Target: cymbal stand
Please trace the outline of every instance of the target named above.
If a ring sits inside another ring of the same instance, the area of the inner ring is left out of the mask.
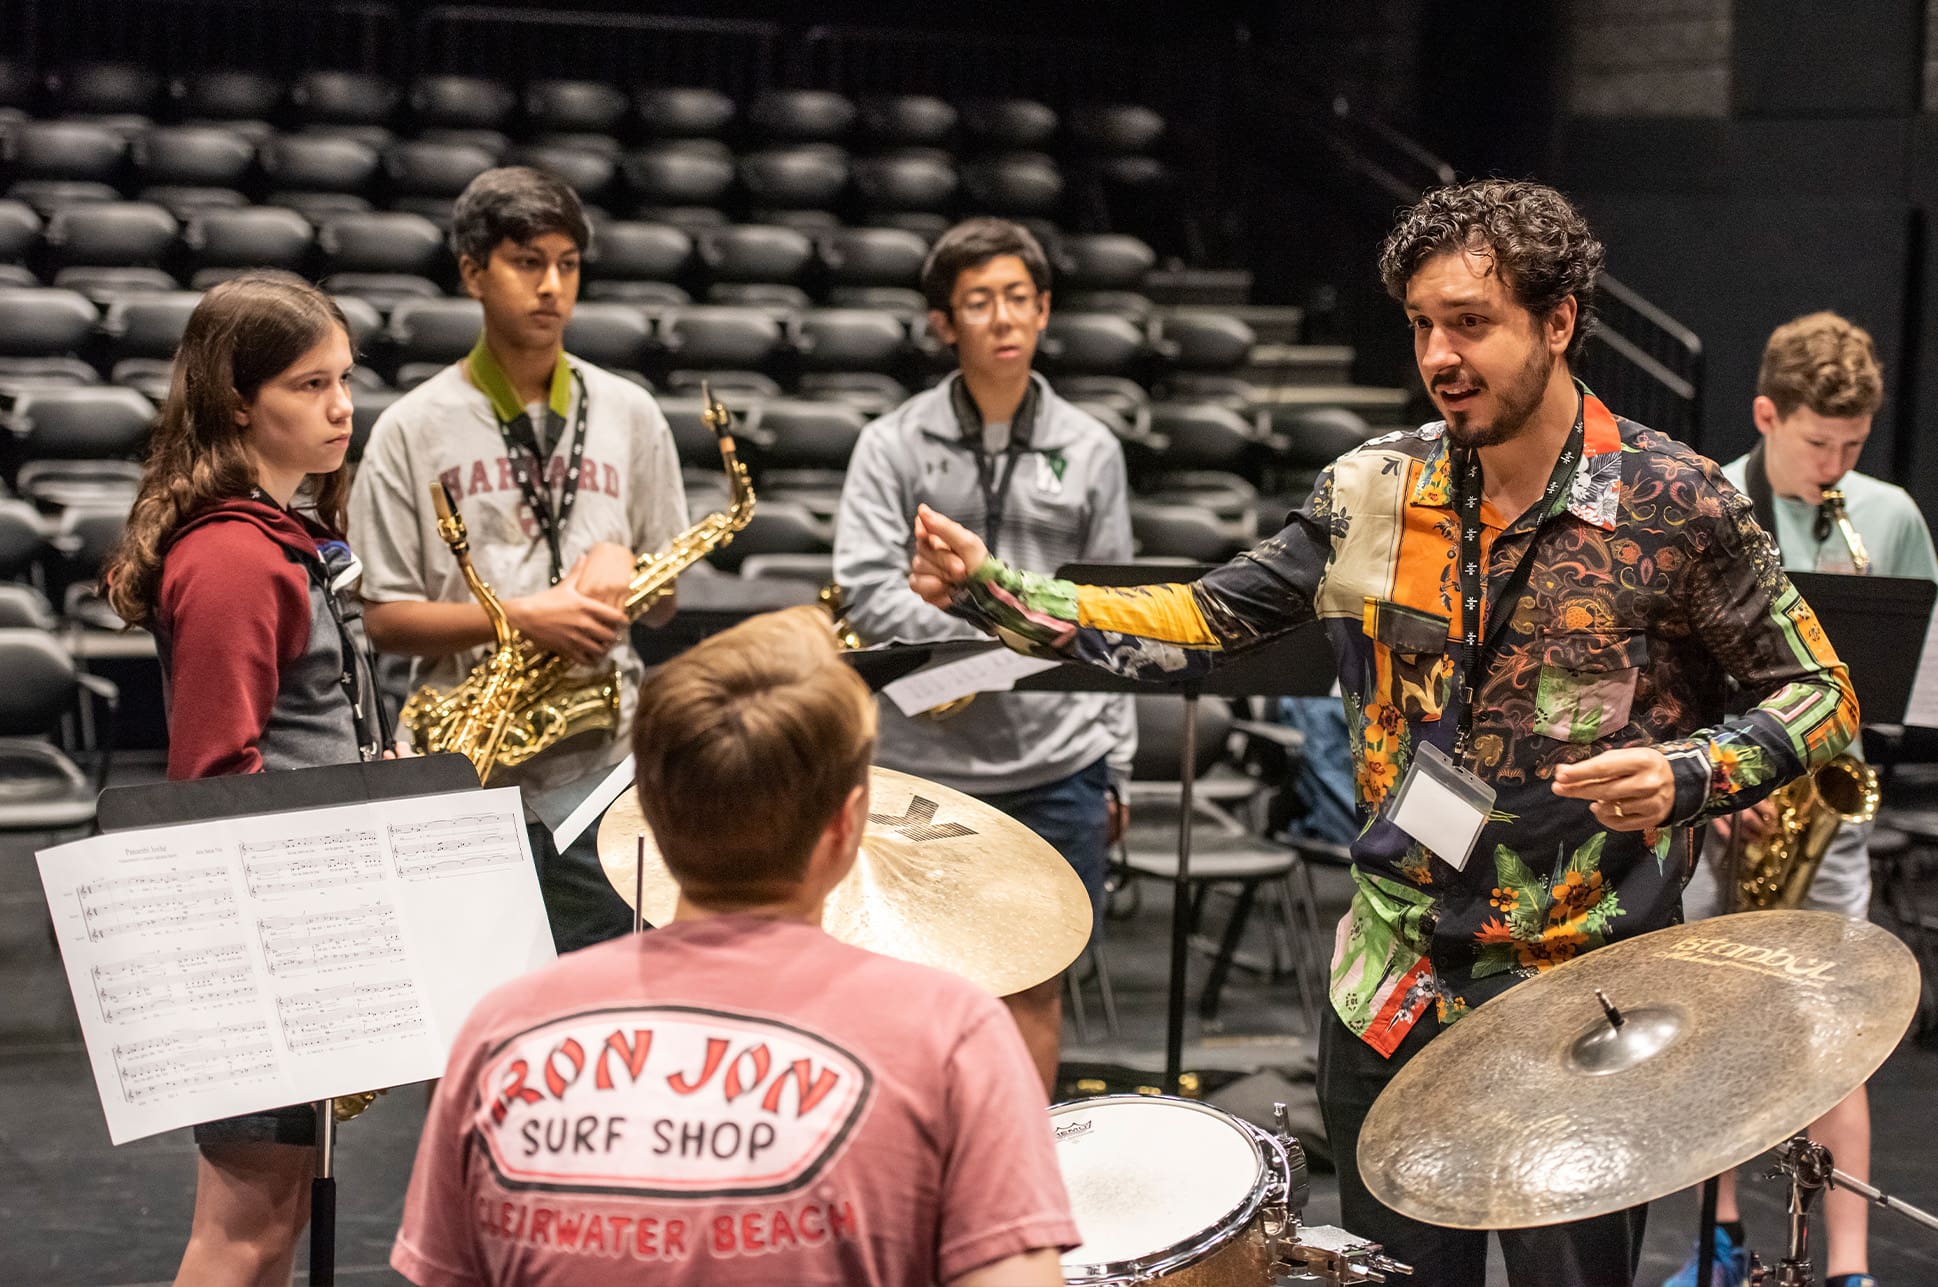
[[[1788,1175],[1790,1180],[1788,1245],[1785,1257],[1775,1268],[1773,1278],[1753,1252],[1750,1259],[1750,1281],[1753,1287],[1807,1287],[1814,1282],[1808,1252],[1808,1223],[1809,1211],[1818,1194],[1829,1187],[1833,1170],[1831,1153],[1800,1132],[1778,1148],[1775,1168],[1765,1177],[1773,1179]]]
[[[1813,1281],[1807,1253],[1808,1211],[1818,1192],[1830,1188],[1843,1188],[1930,1229],[1938,1230],[1938,1217],[1890,1195],[1834,1167],[1830,1151],[1801,1132],[1776,1149],[1776,1165],[1765,1178],[1790,1177],[1791,1190],[1789,1205],[1790,1231],[1788,1254],[1777,1266],[1774,1279],[1751,1253],[1751,1287],[1805,1287]]]

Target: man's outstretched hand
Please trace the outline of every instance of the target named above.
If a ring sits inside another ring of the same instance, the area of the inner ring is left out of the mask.
[[[986,544],[971,530],[922,504],[915,519],[914,544],[909,581],[911,590],[934,607],[946,609],[971,573],[988,558]]]

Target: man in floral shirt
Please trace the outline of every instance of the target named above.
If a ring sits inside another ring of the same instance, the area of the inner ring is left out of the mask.
[[[1354,1158],[1360,1122],[1381,1088],[1443,1026],[1523,978],[1603,944],[1672,924],[1691,865],[1692,824],[1742,808],[1843,749],[1858,725],[1849,678],[1749,509],[1716,465],[1666,436],[1616,416],[1571,375],[1591,320],[1603,249],[1565,197],[1542,185],[1491,180],[1435,191],[1402,215],[1381,253],[1381,276],[1409,319],[1420,375],[1444,420],[1374,441],[1336,461],[1282,531],[1196,583],[1128,589],[1085,587],[1007,568],[962,527],[927,509],[918,517],[912,588],[1028,651],[1081,660],[1141,678],[1181,680],[1317,616],[1332,640],[1351,733],[1363,830],[1353,846],[1355,895],[1337,938],[1320,1060],[1320,1098],[1335,1155]],[[1515,1287],[1630,1284],[1641,1246],[1643,1208],[1574,1224],[1500,1234]],[[1429,743],[1496,793],[1477,840],[1464,853],[1434,853],[1395,824],[1392,799]],[[1483,1284],[1486,1235],[1424,1226],[1376,1204],[1349,1166],[1342,1176],[1343,1222],[1443,1284]],[[1744,716],[1723,718],[1724,676],[1732,676],[1758,704]],[[1530,1113],[1566,1113],[1566,1105],[1529,1105]]]

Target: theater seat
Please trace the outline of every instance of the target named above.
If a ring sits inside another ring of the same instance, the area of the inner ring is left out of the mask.
[[[692,236],[670,225],[632,221],[615,221],[601,226],[596,233],[587,266],[587,273],[592,289],[610,282],[656,281],[667,282],[676,281],[688,265],[693,249]]]
[[[948,159],[922,153],[890,153],[855,161],[852,170],[855,187],[864,206],[874,211],[945,211],[955,197],[959,184],[957,169]]]
[[[268,206],[200,213],[189,221],[181,239],[192,271],[191,286],[200,290],[254,266],[300,272],[306,268],[314,243],[314,230],[308,221],[292,210]]]
[[[313,70],[300,75],[291,86],[289,100],[296,117],[302,123],[384,126],[390,119],[400,99],[398,87],[387,79],[364,73],[335,70]]]
[[[78,121],[32,120],[0,133],[0,159],[4,159],[8,170],[22,179],[75,180],[112,185],[119,182],[128,147],[125,135],[102,125]]]
[[[277,192],[270,198],[274,204],[289,204],[280,194],[294,192],[351,193],[361,198],[379,172],[380,158],[375,148],[341,136],[292,134],[277,136],[265,144],[260,151],[262,167],[270,187]]]
[[[177,126],[156,128],[134,138],[129,151],[138,182],[145,186],[240,188],[253,167],[257,149],[246,137],[219,126]]]
[[[48,78],[50,94],[62,115],[135,116],[148,117],[154,115],[161,102],[163,83],[159,75],[145,67],[130,63],[108,62],[86,62],[57,71]]]
[[[516,97],[509,88],[500,82],[483,77],[436,74],[420,76],[411,82],[406,97],[412,114],[421,126],[445,128],[500,130],[516,106]]]
[[[189,74],[178,82],[176,95],[181,115],[190,119],[233,121],[264,121],[281,106],[286,88],[278,81],[260,72],[238,69],[214,69]]]
[[[530,82],[524,93],[525,114],[535,130],[543,132],[576,132],[609,134],[615,131],[627,110],[627,97],[613,86],[590,80],[554,78]]]
[[[617,171],[617,162],[613,156],[570,147],[526,143],[510,149],[504,157],[504,164],[531,166],[563,180],[573,189],[583,204],[593,206],[602,202],[613,185]]]
[[[1064,187],[1059,169],[1047,158],[1031,154],[1010,154],[981,159],[965,165],[960,173],[965,200],[975,210],[1010,216],[1046,216],[1055,213],[1062,199]]]
[[[735,180],[736,168],[731,156],[718,150],[698,145],[695,140],[656,144],[627,155],[621,165],[626,181],[642,207],[693,206],[714,206],[729,192]]]
[[[820,145],[769,148],[742,156],[738,165],[741,184],[756,206],[784,209],[827,209],[838,203],[848,184],[849,170],[845,157],[839,150]]]
[[[1164,118],[1151,108],[1135,104],[1081,105],[1070,112],[1067,123],[1070,137],[1078,146],[1102,152],[1147,152],[1161,140],[1166,128]]]
[[[468,354],[476,343],[483,326],[483,307],[469,298],[401,299],[391,312],[387,330],[398,365],[400,386],[409,386]],[[403,376],[406,368],[417,367],[408,379]]]
[[[362,296],[381,306],[408,297],[435,297],[441,293],[433,277],[442,275],[446,259],[443,237],[436,225],[419,215],[402,212],[377,212],[340,216],[324,224],[317,241],[323,257],[325,290]]]
[[[869,141],[886,146],[919,145],[940,145],[945,143],[958,121],[957,110],[941,98],[921,95],[901,95],[864,99],[858,105],[859,133]]]
[[[176,289],[175,278],[159,266],[174,247],[178,230],[177,219],[159,206],[136,202],[96,202],[63,208],[49,221],[44,235],[49,262],[55,265],[54,286],[76,290],[100,301],[131,291],[166,291]]]
[[[458,196],[476,176],[493,167],[495,158],[484,149],[469,145],[416,141],[395,143],[383,153],[382,164],[393,191],[401,196],[450,200]]]
[[[43,384],[91,384],[98,381],[98,374],[81,356],[92,343],[100,320],[98,306],[78,292],[34,287],[0,287],[0,389]]]
[[[857,114],[854,104],[841,94],[823,90],[793,89],[767,91],[756,97],[747,110],[747,123],[756,135],[766,139],[804,141],[835,141],[843,137],[853,125]]]
[[[961,119],[966,132],[982,147],[995,149],[1040,148],[1054,138],[1058,125],[1058,117],[1054,110],[1041,102],[1017,98],[977,100],[964,106]]]
[[[716,90],[696,87],[649,87],[636,91],[634,97],[635,112],[648,137],[671,139],[718,137],[724,135],[734,120],[737,108],[732,99]]]
[[[764,225],[736,225],[706,231],[695,239],[698,260],[715,281],[800,284],[814,258],[814,246],[808,236],[794,229]]]
[[[587,300],[577,305],[565,331],[564,342],[568,351],[610,371],[636,375],[645,369],[651,349],[652,327],[645,313],[635,304]]]

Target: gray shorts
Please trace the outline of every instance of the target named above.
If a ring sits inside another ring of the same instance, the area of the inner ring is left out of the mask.
[[[1835,836],[1801,906],[1806,909],[1833,912],[1860,919],[1868,918],[1871,895],[1871,872],[1867,841],[1876,824],[1868,822],[1860,824],[1844,823]],[[1685,920],[1693,921],[1717,915],[1721,912],[1716,872],[1723,855],[1723,843],[1714,827],[1710,828],[1700,861],[1682,895]]]

